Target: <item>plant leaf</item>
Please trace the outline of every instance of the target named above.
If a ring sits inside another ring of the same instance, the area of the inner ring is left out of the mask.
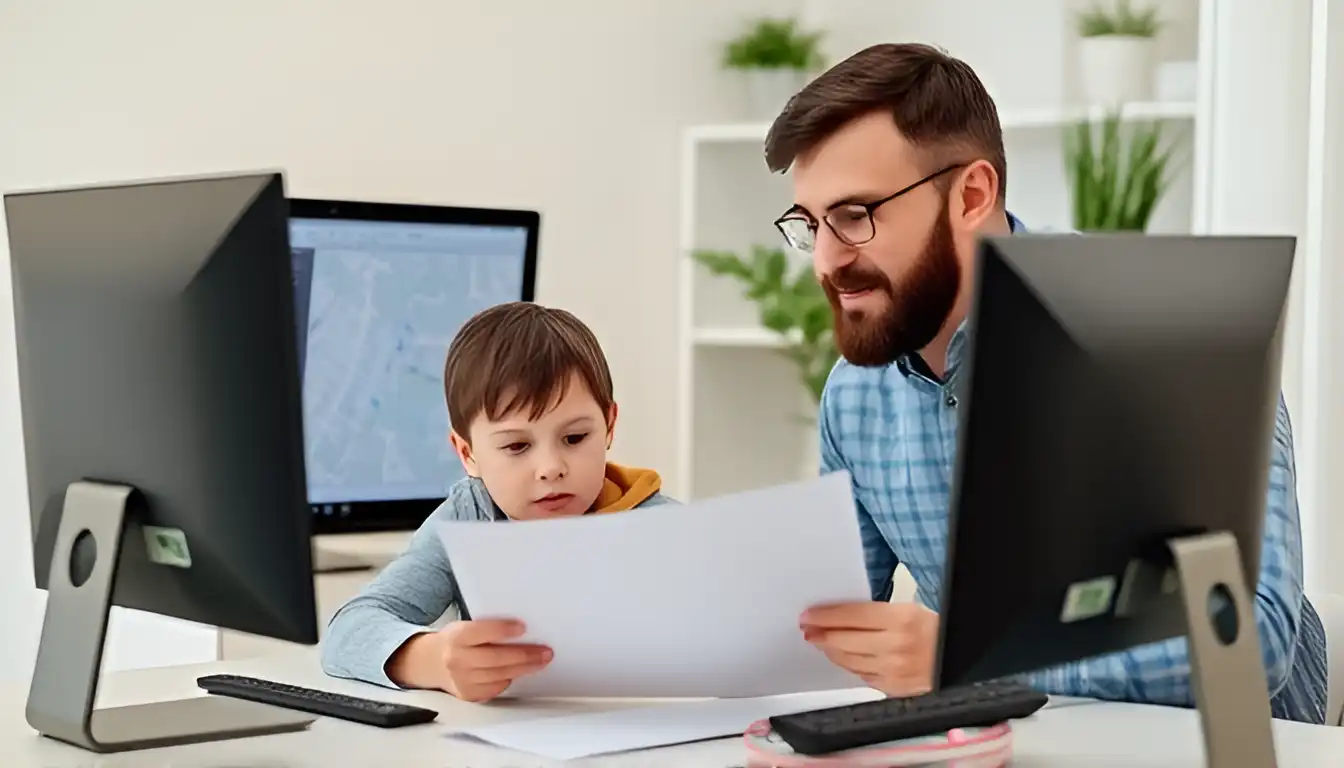
[[[722,63],[725,67],[738,69],[755,68],[815,70],[824,68],[825,62],[820,50],[820,43],[824,35],[821,31],[804,32],[796,19],[763,17],[754,20],[743,34],[727,42],[723,52]]]
[[[734,253],[724,251],[699,250],[692,252],[692,257],[715,275],[729,275],[743,279],[749,279],[751,275],[751,267]]]
[[[815,402],[819,402],[826,381],[839,356],[834,340],[833,315],[829,300],[817,282],[811,266],[805,265],[790,273],[788,258],[782,249],[755,246],[747,259],[727,251],[697,250],[691,255],[713,274],[734,279],[743,285],[745,296],[756,303],[761,325],[770,331],[784,336],[789,340],[780,352],[796,366],[800,383]]]
[[[1118,109],[1110,109],[1097,121],[1081,120],[1066,130],[1064,146],[1066,176],[1070,185],[1073,228],[1079,231],[1146,231],[1152,215],[1171,183],[1172,147],[1163,148],[1163,127],[1161,123],[1128,123]]]

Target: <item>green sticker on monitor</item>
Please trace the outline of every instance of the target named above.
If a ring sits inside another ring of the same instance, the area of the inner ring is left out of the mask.
[[[1177,594],[1181,587],[1178,573],[1174,568],[1170,568],[1165,571],[1160,588],[1162,594],[1167,595]]]
[[[1068,623],[1104,615],[1110,611],[1115,593],[1116,581],[1112,575],[1073,584],[1068,589],[1060,618],[1061,622]]]
[[[186,537],[180,529],[155,526],[144,526],[143,530],[149,559],[157,564],[181,568],[190,568],[192,563]]]

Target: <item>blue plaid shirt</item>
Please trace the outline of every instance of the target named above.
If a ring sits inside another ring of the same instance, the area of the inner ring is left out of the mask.
[[[943,381],[935,380],[916,356],[908,356],[882,368],[862,368],[841,360],[830,374],[821,402],[819,422],[823,473],[845,468],[852,476],[871,590],[875,600],[890,599],[895,568],[904,563],[917,585],[917,600],[934,609],[939,605],[947,535],[949,502],[956,447],[958,374],[965,344],[965,325],[951,339]],[[1263,538],[1262,563],[1255,601],[1257,624],[1275,717],[1322,724],[1326,701],[1325,631],[1303,591],[1303,573],[1291,427],[1285,404],[1280,399]],[[1048,693],[1114,700],[1186,706],[1194,706],[1186,640],[1177,638],[1030,674],[1030,684]]]

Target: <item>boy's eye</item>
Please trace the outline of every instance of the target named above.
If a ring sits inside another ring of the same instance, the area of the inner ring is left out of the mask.
[[[503,446],[503,450],[512,454],[517,454],[522,452],[528,447],[526,442],[515,442]]]
[[[588,435],[588,433],[582,433],[580,434],[573,434],[565,437],[565,442],[569,445],[576,445],[583,441]]]

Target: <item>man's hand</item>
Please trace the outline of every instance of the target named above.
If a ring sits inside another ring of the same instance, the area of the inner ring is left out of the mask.
[[[911,696],[931,691],[939,623],[936,613],[916,603],[863,602],[815,607],[806,611],[800,621],[805,638],[825,653],[832,662],[858,676],[872,687],[890,696]]]
[[[524,628],[520,622],[501,619],[456,621],[439,631],[413,637],[389,662],[389,675],[395,682],[410,681],[412,687],[439,688],[464,701],[486,702],[502,694],[516,678],[542,670],[552,659],[552,651],[544,646],[507,643],[523,634]]]

